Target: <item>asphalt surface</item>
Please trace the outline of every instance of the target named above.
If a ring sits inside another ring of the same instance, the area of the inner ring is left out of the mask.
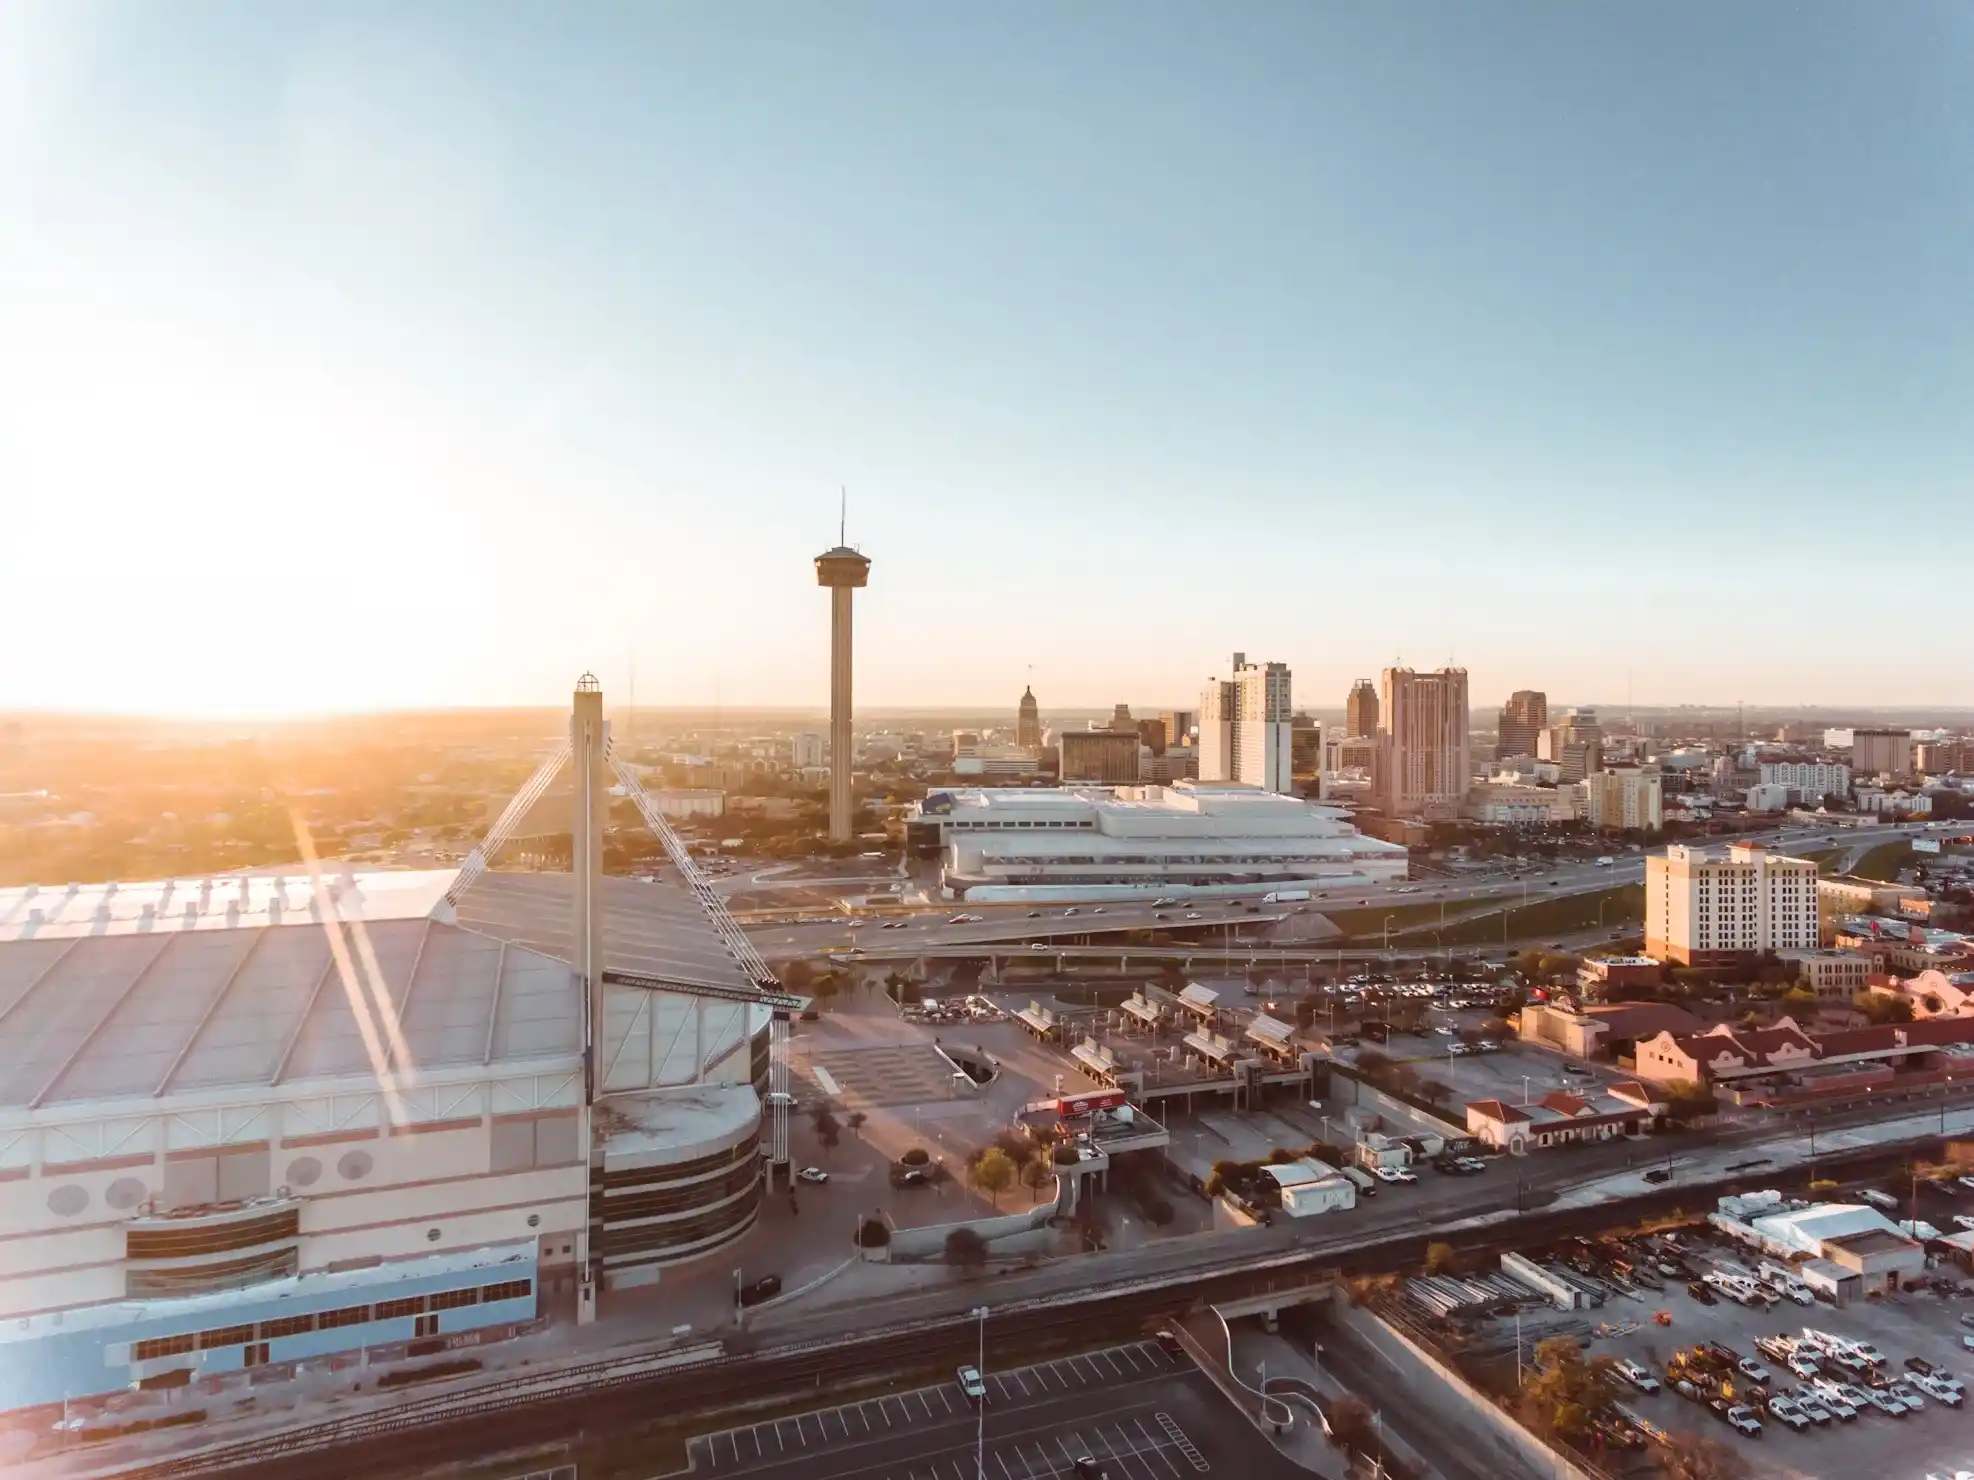
[[[1004,1373],[987,1372],[984,1420],[954,1382],[713,1433],[691,1441],[688,1450],[693,1476],[792,1480],[976,1480],[976,1438],[988,1480],[1032,1480],[1073,1475],[1077,1457],[1097,1459],[1110,1480],[1174,1480],[1214,1472],[1243,1477],[1297,1476],[1306,1473],[1280,1455],[1236,1413],[1202,1373],[1147,1342],[1072,1356]]]

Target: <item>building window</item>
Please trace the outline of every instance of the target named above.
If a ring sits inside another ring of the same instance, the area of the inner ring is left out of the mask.
[[[375,1319],[382,1321],[420,1315],[426,1311],[426,1300],[423,1296],[379,1302],[375,1305]]]
[[[473,1287],[436,1293],[431,1297],[430,1306],[433,1311],[461,1308],[477,1304],[481,1298],[480,1288]]]
[[[312,1314],[288,1317],[260,1322],[259,1335],[263,1341],[307,1333],[316,1329],[317,1317]]]
[[[526,1298],[532,1293],[532,1281],[525,1279],[494,1284],[484,1287],[481,1293],[482,1300],[487,1303]]]
[[[438,1335],[438,1326],[437,1315],[420,1315],[416,1321],[413,1335],[415,1339],[428,1338]]]
[[[326,1330],[368,1323],[371,1318],[371,1312],[368,1305],[336,1309],[322,1312],[318,1318],[320,1328]]]
[[[206,1350],[235,1345],[243,1345],[254,1340],[255,1332],[253,1325],[242,1325],[201,1332],[197,1336],[198,1345],[201,1350]]]
[[[191,1333],[137,1341],[132,1348],[132,1360],[136,1362],[150,1361],[169,1356],[190,1353],[195,1349],[195,1336]]]

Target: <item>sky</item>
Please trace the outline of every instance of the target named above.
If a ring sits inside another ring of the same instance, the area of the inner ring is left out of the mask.
[[[1328,708],[1383,665],[1466,665],[1477,709],[1525,686],[1571,702],[1974,703],[1974,584],[1963,571],[1974,485],[1974,10],[1953,0],[1414,3],[1047,3],[229,4],[0,0],[0,708],[237,715],[560,702],[583,669],[647,705],[827,703],[827,600],[809,562],[836,539],[839,488],[873,576],[857,600],[857,697],[870,705],[1060,704],[1187,705],[1237,650],[1293,666],[1297,701]]]

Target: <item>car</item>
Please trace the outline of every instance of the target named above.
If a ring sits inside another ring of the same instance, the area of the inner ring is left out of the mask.
[[[1817,1396],[1806,1391],[1793,1396],[1793,1401],[1799,1412],[1813,1423],[1819,1426],[1828,1425],[1832,1420],[1832,1413]]]
[[[893,1168],[889,1180],[894,1188],[903,1189],[930,1186],[930,1177],[924,1169],[916,1167]]]
[[[1974,1190],[1974,1175],[1964,1175],[1955,1179],[1957,1184],[1961,1187],[1968,1190]]]
[[[1651,1372],[1640,1364],[1632,1361],[1622,1360],[1617,1363],[1615,1369],[1619,1375],[1642,1393],[1654,1393],[1660,1390],[1661,1384]]]
[[[1169,1356],[1177,1358],[1183,1355],[1184,1348],[1177,1334],[1169,1328],[1161,1328],[1155,1334],[1155,1341],[1162,1352]]]
[[[1880,1368],[1886,1365],[1887,1358],[1869,1340],[1853,1340],[1848,1345],[1851,1352],[1874,1368]]]
[[[1925,1408],[1925,1401],[1916,1387],[1905,1379],[1899,1378],[1887,1383],[1881,1390],[1902,1404],[1910,1412],[1920,1412]]]
[[[743,1306],[751,1306],[772,1299],[780,1293],[782,1288],[781,1276],[771,1274],[757,1279],[741,1288],[738,1302]]]
[[[1108,1471],[1095,1459],[1088,1455],[1082,1455],[1072,1460],[1072,1473],[1080,1480],[1108,1480]]]
[[[805,1166],[796,1173],[797,1179],[807,1184],[818,1185],[827,1183],[829,1179],[828,1173],[820,1168],[812,1166]]]
[[[1949,1407],[1958,1408],[1964,1402],[1964,1390],[1959,1384],[1946,1381],[1936,1376],[1921,1374],[1912,1379],[1915,1385],[1929,1396]]]
[[[1767,1383],[1772,1379],[1772,1373],[1767,1366],[1753,1357],[1744,1357],[1735,1363],[1736,1370],[1744,1376],[1757,1383]]]
[[[1185,911],[1184,918],[1191,920],[1198,919],[1202,917],[1199,911]]]
[[[1847,1423],[1855,1420],[1858,1415],[1857,1407],[1852,1404],[1842,1386],[1825,1380],[1827,1385],[1818,1387],[1817,1399],[1837,1421]]]
[[[1790,1372],[1798,1378],[1805,1381],[1812,1380],[1822,1375],[1818,1362],[1806,1352],[1800,1349],[1788,1356],[1785,1364]]]
[[[1026,918],[1040,918],[1042,913],[1040,910],[1032,910],[1027,912]]]
[[[1045,951],[1049,948],[1045,943],[1037,941],[1029,944],[1030,951]]]
[[[1765,1407],[1769,1417],[1799,1432],[1811,1426],[1812,1421],[1803,1413],[1794,1400],[1786,1396],[1776,1396],[1769,1399]]]
[[[971,1365],[962,1365],[956,1369],[956,1381],[962,1392],[969,1402],[978,1405],[986,1403],[987,1394],[983,1377],[977,1368]]]
[[[1888,1393],[1877,1390],[1866,1390],[1863,1395],[1866,1404],[1887,1416],[1904,1418],[1908,1410],[1904,1403]]]

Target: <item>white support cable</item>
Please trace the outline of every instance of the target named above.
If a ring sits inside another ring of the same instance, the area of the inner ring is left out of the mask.
[[[614,746],[607,753],[612,769],[650,830],[660,842],[730,954],[756,984],[767,987],[780,984],[732,916],[725,902],[700,870],[687,849],[626,764],[614,754]]]
[[[446,901],[456,905],[460,897],[485,872],[486,868],[573,754],[572,743],[566,739],[517,792],[480,844],[474,848],[445,895]]]

